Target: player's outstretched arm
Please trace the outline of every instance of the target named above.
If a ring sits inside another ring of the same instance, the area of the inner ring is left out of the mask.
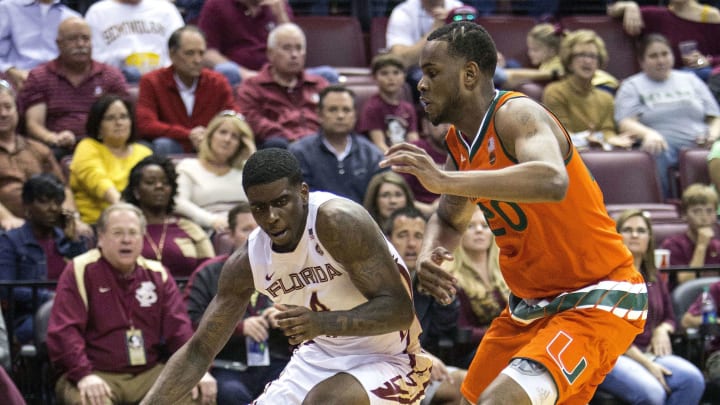
[[[380,230],[365,209],[352,201],[335,199],[327,202],[320,207],[317,220],[317,235],[329,254],[345,267],[354,284],[369,301],[350,310],[314,312],[302,307],[292,307],[277,314],[278,323],[293,344],[320,335],[351,336],[366,336],[382,334],[409,328],[414,316],[412,302],[408,292],[409,278],[401,276],[401,271],[390,253],[385,239]]]
[[[440,170],[431,165],[432,161],[425,151],[415,146],[406,143],[394,145],[386,152],[386,158],[379,164],[383,167],[391,167],[394,171],[412,174],[429,190],[435,193],[512,202],[546,202],[563,200],[567,188],[568,180],[563,158],[569,147],[569,143],[565,137],[561,128],[544,108],[532,100],[525,98],[517,98],[509,101],[495,113],[495,126],[504,148],[517,160],[518,164],[495,170],[468,170],[458,171]]]
[[[141,404],[174,404],[194,387],[209,368],[212,361],[226,343],[245,311],[254,289],[253,280],[246,248],[241,248],[232,255],[224,265],[218,284],[218,293],[210,303],[197,330],[188,342],[184,345],[172,356],[149,392],[143,400]]]

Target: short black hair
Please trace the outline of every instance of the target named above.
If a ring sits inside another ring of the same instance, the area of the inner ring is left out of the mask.
[[[131,126],[130,135],[127,141],[128,144],[135,142],[138,138],[135,122],[134,109],[132,103],[128,100],[119,95],[107,93],[103,95],[94,102],[90,108],[86,123],[86,135],[89,137],[98,141],[102,141],[99,133],[103,118],[109,107],[116,101],[121,101],[125,106],[128,111]]]
[[[228,213],[228,220],[229,228],[232,233],[237,224],[237,215],[241,213],[251,213],[251,208],[249,202],[245,201],[239,201]]]
[[[460,21],[445,25],[435,30],[428,36],[427,41],[444,41],[448,43],[447,51],[451,56],[464,58],[468,61],[476,62],[482,72],[493,77],[497,63],[497,51],[494,42],[488,32],[480,25],[473,22],[465,21]]]
[[[205,36],[202,30],[195,25],[189,24],[190,25],[185,25],[175,30],[170,36],[168,40],[168,50],[172,51],[181,46],[181,35],[185,32],[191,32],[199,34],[205,40]]]
[[[353,105],[355,108],[356,98],[355,92],[351,89],[342,85],[334,84],[326,87],[320,91],[319,96],[318,109],[322,109],[324,100],[326,96],[330,93],[346,93],[350,95],[353,100]]]
[[[163,169],[171,187],[171,193],[170,198],[166,212],[170,213],[174,210],[175,198],[177,191],[177,176],[174,164],[171,159],[163,155],[154,154],[144,158],[131,169],[127,186],[122,193],[123,200],[129,203],[139,207],[139,201],[135,195],[134,191],[141,184],[143,169],[148,166],[157,165]]]
[[[51,173],[42,173],[31,176],[23,185],[22,192],[22,200],[23,204],[30,204],[40,199],[48,199],[53,200],[61,204],[65,199],[65,186],[58,177]]]
[[[389,237],[392,233],[394,229],[394,222],[397,217],[404,216],[410,219],[421,218],[425,221],[427,220],[426,218],[418,209],[411,205],[398,209],[392,212],[392,214],[388,217],[383,226],[383,231],[385,235]]]
[[[246,194],[250,187],[257,185],[270,183],[286,177],[291,185],[298,185],[303,181],[302,172],[300,165],[297,159],[292,153],[285,149],[277,148],[260,149],[250,156],[243,169],[242,184]]]

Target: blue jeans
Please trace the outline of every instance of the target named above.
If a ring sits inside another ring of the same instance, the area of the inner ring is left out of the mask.
[[[217,368],[212,368],[211,373],[217,382],[217,405],[232,405],[249,404],[262,393],[267,383],[276,379],[282,371],[287,363],[287,360],[271,359],[270,366],[249,367],[244,371],[240,371]]]
[[[166,156],[176,154],[184,154],[185,152],[182,146],[176,141],[170,138],[160,137],[152,141],[152,149],[155,154],[162,155]]]
[[[659,357],[653,361],[671,371],[672,375],[665,376],[665,380],[671,391],[668,395],[660,383],[644,366],[628,357],[623,355],[618,360],[611,372],[607,375],[603,383],[599,386],[600,390],[611,394],[629,404],[665,405],[698,405],[703,395],[705,385],[703,373],[694,365],[681,357],[674,355]]]

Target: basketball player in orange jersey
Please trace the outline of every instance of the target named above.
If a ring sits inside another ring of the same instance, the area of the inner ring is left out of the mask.
[[[418,275],[423,289],[445,304],[455,293],[455,280],[439,267],[456,247],[477,203],[482,209],[499,245],[501,271],[511,291],[510,304],[494,322],[482,340],[461,389],[465,399],[474,404],[587,404],[596,388],[643,327],[647,312],[647,292],[642,278],[633,266],[633,260],[605,211],[602,194],[563,127],[550,112],[521,93],[496,91],[492,79],[496,64],[496,51],[493,41],[483,27],[467,21],[442,26],[430,35],[419,59],[424,76],[417,86],[432,124],[451,123],[446,139],[449,155],[444,171],[437,168],[426,152],[408,143],[391,146],[381,166],[416,176],[428,190],[442,195],[438,210],[429,221],[418,261]]]

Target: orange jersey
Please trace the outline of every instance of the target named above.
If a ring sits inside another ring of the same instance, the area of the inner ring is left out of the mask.
[[[523,203],[502,201],[479,198],[474,201],[483,210],[500,249],[500,264],[503,276],[513,294],[521,298],[532,299],[554,297],[562,293],[579,289],[602,280],[625,280],[636,277],[631,254],[616,231],[614,222],[606,212],[601,191],[572,144],[567,133],[563,130],[571,147],[564,159],[570,182],[565,197],[561,202]],[[459,171],[484,170],[498,170],[518,163],[513,157],[508,155],[501,139],[496,132],[494,122],[495,112],[510,99],[526,96],[516,92],[498,92],[483,120],[479,134],[470,146],[462,135],[452,127],[446,136],[447,147]]]

